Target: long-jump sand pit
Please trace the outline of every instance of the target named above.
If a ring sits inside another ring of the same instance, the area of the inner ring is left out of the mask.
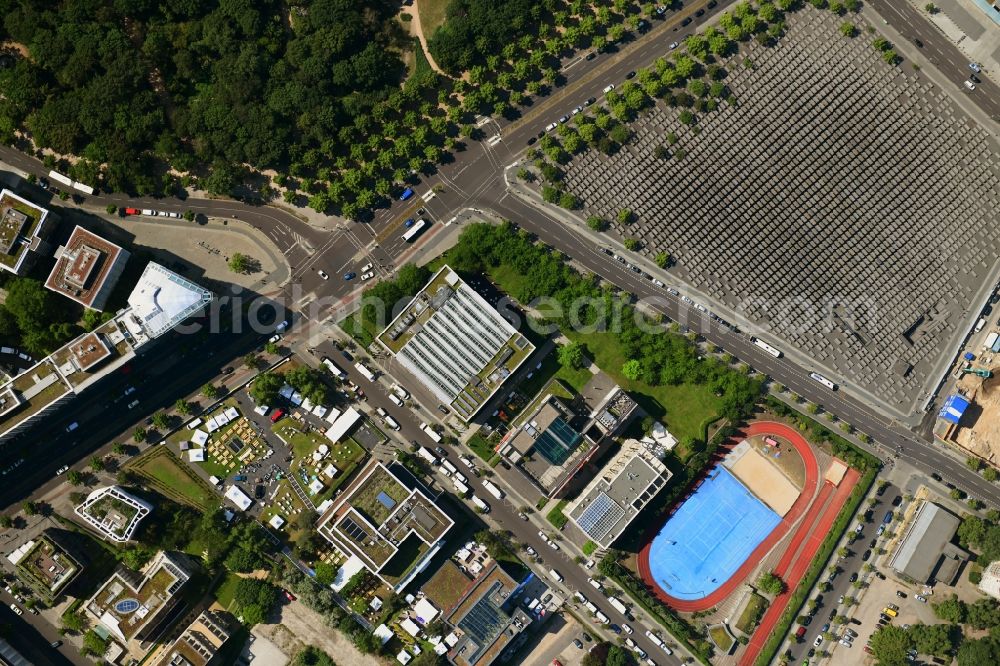
[[[745,441],[736,447],[723,463],[754,495],[780,516],[785,516],[799,496],[800,489],[789,479],[761,452]]]

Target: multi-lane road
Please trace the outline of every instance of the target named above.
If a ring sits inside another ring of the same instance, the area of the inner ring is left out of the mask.
[[[591,61],[578,56],[563,63],[563,85],[537,102],[517,120],[491,120],[482,127],[487,136],[499,134],[502,140],[474,143],[414,189],[421,195],[437,187],[436,196],[418,204],[397,202],[367,223],[312,224],[285,210],[224,200],[190,198],[183,200],[130,199],[123,195],[100,195],[88,197],[85,205],[103,209],[108,203],[192,211],[215,217],[238,218],[260,229],[284,254],[293,268],[293,282],[316,297],[347,298],[355,294],[361,285],[339,279],[341,272],[371,260],[391,269],[409,246],[399,238],[403,220],[422,206],[438,225],[465,208],[487,209],[516,222],[587,269],[650,302],[653,307],[824,408],[876,439],[881,457],[888,458],[895,453],[920,469],[932,469],[974,496],[1000,506],[1000,492],[945,451],[880,414],[876,409],[842,392],[830,392],[807,377],[810,370],[783,358],[773,358],[749,342],[748,338],[714,322],[599,252],[593,239],[545,210],[511,194],[503,178],[503,169],[521,157],[528,144],[544,127],[590,97],[600,97],[606,84],[624,81],[627,73],[648,64],[668,52],[668,43],[681,39],[732,3],[723,2],[700,18],[694,14],[709,3],[697,2],[654,22],[650,30],[613,53],[603,53]],[[910,7],[878,0],[872,3],[908,38],[920,38],[926,55],[959,84],[968,75],[965,57]],[[535,525],[518,519],[515,508],[497,502],[492,517],[514,533],[516,540],[530,545],[565,575],[567,588],[586,590],[586,572],[571,562],[563,550],[555,554],[539,539]],[[101,437],[119,433],[128,420],[118,415],[107,418],[103,397],[125,385],[122,380],[91,390],[105,393],[102,397],[84,395],[71,411],[83,407],[94,414],[94,426],[78,450],[82,452]],[[400,421],[404,437],[429,445],[410,410],[399,410],[368,382],[352,373],[352,379],[368,390],[373,399]],[[1000,90],[985,79],[968,99],[994,117],[1000,112]],[[39,161],[9,147],[0,147],[0,159],[20,170],[42,176],[48,171]],[[45,428],[50,440],[65,443],[65,418],[59,417]],[[171,387],[165,383],[151,390],[156,403],[169,406]],[[588,595],[617,624],[626,621],[598,595]],[[632,638],[659,662],[664,657],[645,637],[638,634]],[[475,492],[486,495],[477,479],[470,479]],[[332,275],[328,282],[317,275],[318,268]],[[691,25],[681,26],[682,19],[693,18]]]

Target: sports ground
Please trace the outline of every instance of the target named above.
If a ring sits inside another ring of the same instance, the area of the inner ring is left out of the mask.
[[[748,426],[728,443],[726,450],[751,437],[769,435],[786,440],[803,459],[805,478],[801,491],[784,516],[779,516],[730,474],[722,472],[722,464],[712,467],[671,512],[666,522],[640,551],[637,564],[640,575],[660,600],[677,610],[685,612],[703,611],[718,605],[743,583],[770,551],[791,532],[792,537],[775,570],[790,589],[794,589],[858,478],[852,469],[837,486],[820,479],[819,465],[811,447],[796,429],[779,422],[757,422]],[[780,595],[771,606],[747,651],[755,656],[787,603],[787,595]]]
[[[648,551],[649,568],[661,588],[678,599],[699,600],[711,594],[732,576],[780,521],[780,516],[753,495],[727,468],[718,465],[673,515],[653,540]]]

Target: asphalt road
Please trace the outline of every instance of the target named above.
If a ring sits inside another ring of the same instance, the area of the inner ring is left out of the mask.
[[[662,297],[658,309],[811,401],[816,402],[877,440],[884,459],[893,451],[920,469],[932,469],[974,496],[1000,505],[1000,492],[947,453],[842,392],[830,392],[808,378],[809,369],[768,355],[740,336],[699,315],[640,277],[625,271],[559,220],[509,194],[502,179],[502,169],[522,155],[530,138],[589,97],[600,97],[606,84],[623,82],[627,73],[668,52],[669,43],[693,31],[708,15],[683,28],[680,21],[708,3],[698,2],[653,23],[651,30],[612,54],[601,54],[591,62],[577,58],[564,64],[565,84],[530,107],[520,119],[488,122],[483,128],[487,136],[499,130],[503,139],[497,144],[474,143],[414,189],[422,195],[438,184],[443,190],[423,205],[436,223],[446,222],[464,207],[490,209],[521,225],[580,264],[641,298]],[[373,221],[334,231],[318,229],[286,211],[225,200],[130,199],[122,195],[87,197],[86,204],[102,207],[109,203],[182,211],[188,209],[216,217],[237,217],[259,228],[280,247],[293,266],[293,280],[318,296],[347,297],[361,288],[357,282],[344,282],[336,277],[361,261],[373,259],[388,270],[407,247],[399,237],[403,221],[422,205],[402,201],[377,214]],[[22,479],[7,496],[12,499],[62,463],[130,429],[131,418],[112,409],[110,419],[103,401],[106,394],[125,387],[125,382],[116,378],[89,397],[86,392],[73,407],[45,421],[39,441],[52,441],[50,463],[32,477]],[[966,59],[910,7],[874,0],[872,4],[908,37],[917,36],[924,44],[924,49],[958,85],[968,76]],[[514,508],[497,503],[493,515],[522,542],[532,545],[539,553],[550,553],[533,528],[516,518]],[[405,437],[429,444],[408,409],[406,416],[354,372],[351,377],[402,424]],[[562,572],[571,588],[586,590],[586,573],[560,552],[546,556]],[[175,397],[186,393],[180,376],[151,387],[150,405],[168,406]],[[0,147],[0,160],[41,177],[48,172],[39,161],[8,147]],[[997,86],[986,79],[968,99],[995,116],[1000,108]],[[64,429],[72,414],[87,415],[81,427],[81,442],[67,444]],[[600,599],[592,598],[619,625],[624,619]],[[632,637],[652,656],[659,653],[642,635]],[[323,281],[316,272],[320,267],[334,277]],[[470,479],[477,494],[487,495],[475,479]],[[721,2],[709,15],[723,9],[732,2]],[[233,347],[230,359],[243,352]],[[144,400],[141,413],[151,413]]]
[[[968,96],[970,102],[981,108],[995,120],[1000,121],[1000,85],[983,75],[976,75],[980,80],[975,91],[970,91],[965,88],[963,83],[973,72],[969,67],[970,61],[932,24],[909,2],[902,2],[886,0],[869,0],[870,5],[915,47],[917,39],[923,44],[922,49],[924,56],[928,57],[938,70],[954,82],[955,89]]]

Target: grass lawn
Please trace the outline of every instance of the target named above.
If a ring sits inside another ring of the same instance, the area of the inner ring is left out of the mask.
[[[718,626],[710,628],[710,635],[715,643],[723,653],[728,653],[732,648],[733,640],[724,627]]]
[[[164,447],[158,447],[149,450],[147,454],[135,458],[129,466],[152,481],[158,490],[169,496],[206,510],[219,504],[219,498],[209,484],[195,475],[170,451]]]
[[[560,366],[555,375],[556,378],[561,380],[578,393],[582,392],[583,388],[591,379],[594,376],[589,369],[585,368],[577,369],[565,366]]]
[[[547,519],[552,525],[561,530],[569,520],[562,511],[568,502],[568,500],[561,500],[548,512]]]
[[[303,433],[291,419],[283,419],[277,424],[272,426],[272,430],[284,441],[290,445],[297,462],[309,456],[323,443],[330,444],[329,440],[321,433],[317,431],[310,434]]]
[[[754,593],[751,596],[742,614],[736,623],[735,627],[747,635],[752,634],[757,624],[763,615],[768,605],[768,601],[763,597]]]
[[[422,30],[425,36],[428,40],[432,37],[437,28],[445,22],[446,16],[446,12],[451,0],[420,0],[419,5],[419,16]]]
[[[342,320],[338,324],[342,329],[364,348],[368,348],[374,340],[376,332],[370,330],[362,323],[360,311]]]
[[[232,603],[235,590],[241,578],[235,574],[230,572],[223,578],[214,590],[214,594],[219,603],[225,608],[228,609]]]
[[[690,437],[696,440],[702,440],[704,436],[703,425],[718,414],[720,402],[707,386],[691,384],[650,386],[638,381],[627,380],[619,371],[626,360],[621,354],[617,338],[613,333],[604,332],[583,334],[572,331],[565,331],[567,337],[586,346],[586,354],[595,360],[598,366],[625,389],[630,392],[643,409],[655,418],[661,420],[671,433],[681,440]]]
[[[468,445],[471,450],[484,461],[488,463],[496,454],[493,449],[493,445],[488,442],[484,437],[477,432],[468,440]]]
[[[598,548],[598,544],[589,539],[582,547],[582,551],[584,555],[589,556],[595,552]]]

